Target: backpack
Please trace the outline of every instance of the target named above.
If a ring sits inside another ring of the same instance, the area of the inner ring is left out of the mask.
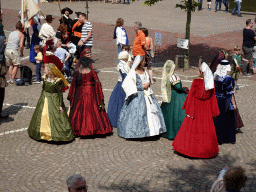
[[[32,85],[32,72],[31,68],[30,68],[26,66],[21,66],[20,69],[20,80],[16,81],[16,85],[18,86],[22,86],[26,84],[28,84]]]

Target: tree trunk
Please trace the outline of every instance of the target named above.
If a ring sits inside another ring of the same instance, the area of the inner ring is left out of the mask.
[[[185,69],[188,69],[189,67],[189,63],[190,57],[189,53],[190,37],[190,29],[191,21],[192,5],[192,0],[188,0],[189,6],[187,10],[187,17],[186,30],[186,34],[185,38],[189,40],[188,49],[185,50],[184,66]]]

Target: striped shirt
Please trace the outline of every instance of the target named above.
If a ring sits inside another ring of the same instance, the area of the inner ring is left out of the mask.
[[[91,36],[84,44],[84,45],[89,46],[93,46],[93,39],[92,28],[92,24],[88,21],[83,25],[82,30],[81,41],[83,41],[87,36],[89,31],[91,31]]]

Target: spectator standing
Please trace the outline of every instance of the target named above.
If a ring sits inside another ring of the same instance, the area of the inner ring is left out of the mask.
[[[203,0],[197,0],[199,1],[197,2],[202,4],[198,7],[198,11],[201,11],[202,10],[202,6]]]
[[[23,53],[24,35],[22,32],[22,26],[21,22],[18,22],[16,25],[16,30],[10,33],[8,39],[6,48],[5,53],[7,60],[8,61],[10,65],[9,69],[10,83],[13,84],[15,80],[14,80],[15,78],[20,65],[20,57],[23,57]],[[20,46],[20,56],[18,50]]]
[[[237,84],[238,78],[239,78],[239,74],[241,71],[241,62],[242,60],[248,63],[249,63],[249,61],[241,57],[243,56],[240,53],[240,49],[237,45],[234,49],[234,53],[235,53],[232,57],[232,66],[231,70],[230,75],[232,78],[234,74],[235,84],[236,90],[240,89],[239,88]]]
[[[128,45],[129,43],[128,37],[126,31],[123,27],[124,21],[122,18],[118,18],[116,22],[116,25],[114,33],[114,39],[116,39],[116,44],[118,48],[118,52],[117,59],[118,65],[120,61],[118,57],[120,52],[122,52],[122,46],[124,45]]]
[[[223,0],[223,4],[225,5],[225,12],[228,13],[229,5],[229,0]]]
[[[218,10],[217,9],[219,5],[219,10],[220,12],[221,8],[222,0],[215,0],[215,12],[217,12]]]
[[[56,33],[51,25],[52,22],[54,18],[53,19],[52,15],[46,15],[46,19],[45,17],[46,23],[43,24],[39,32],[39,38],[43,40],[43,42],[44,44],[47,38],[52,38],[56,36]]]
[[[146,60],[146,64],[145,66],[147,67],[150,79],[151,84],[153,84],[154,83],[153,78],[152,61],[153,56],[154,58],[154,43],[152,38],[148,36],[148,29],[144,28],[142,28],[142,30],[146,37],[146,41],[147,49],[145,50],[146,56],[145,54]]]
[[[87,48],[91,49],[93,45],[93,37],[92,30],[93,30],[91,22],[90,23],[87,19],[87,17],[85,13],[81,13],[79,16],[79,19],[82,24],[83,24],[81,38],[79,42],[78,41],[79,49],[79,54],[78,54],[80,57],[80,53],[81,53],[83,49]]]
[[[243,72],[243,76],[249,77],[250,67],[251,61],[252,63],[252,58],[253,50],[255,43],[256,39],[256,35],[254,31],[252,30],[253,26],[253,22],[252,19],[248,19],[247,21],[246,19],[246,26],[243,30],[243,42],[242,49],[244,53],[244,58],[250,61],[248,62],[250,63],[245,62],[243,65],[242,72]]]
[[[241,188],[243,188],[244,187],[247,180],[247,177],[245,173],[245,171],[241,166],[229,168],[226,166],[221,170],[217,180],[213,183],[212,187],[210,192],[240,192]]]
[[[7,73],[7,68],[5,58],[4,52],[5,48],[5,36],[0,36],[0,119],[3,119],[8,117],[10,115],[2,115],[2,111],[3,103],[5,95],[5,88],[7,85],[6,79],[5,76]]]
[[[207,0],[207,4],[208,6],[207,10],[211,10],[210,6],[212,1],[213,0]]]
[[[241,12],[240,14],[241,8],[241,6],[242,0],[235,0],[236,4],[236,5],[231,14],[234,15],[236,11],[238,12],[238,16],[241,17],[242,17]]]
[[[146,37],[142,30],[141,31],[142,27],[142,26],[141,22],[135,22],[134,27],[134,29],[136,33],[136,35],[133,46],[133,54],[134,58],[138,55],[142,57],[146,56],[145,55],[145,51],[147,48],[146,41]]]
[[[80,175],[79,174],[75,174],[71,176],[67,179],[66,184],[67,182],[68,191],[70,192],[74,192],[78,191],[83,192],[87,192],[87,190],[86,179]]]
[[[253,71],[255,77],[256,75],[256,42],[253,49]]]
[[[79,20],[79,15],[82,13],[80,12],[75,12],[77,16],[78,17],[74,19],[72,24],[72,28],[71,41],[73,43],[76,45],[78,45],[79,40],[80,41],[82,33],[82,29],[83,25]]]
[[[35,59],[36,67],[36,73],[37,81],[33,83],[38,84],[40,84],[42,80],[41,75],[41,69],[43,60],[43,56],[41,51],[41,47],[39,45],[35,45],[33,49],[34,49],[35,53],[37,54],[35,58],[33,59]]]

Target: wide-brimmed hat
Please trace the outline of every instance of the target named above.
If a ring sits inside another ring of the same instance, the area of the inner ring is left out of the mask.
[[[73,12],[70,8],[66,7],[62,9],[61,12],[63,14],[65,14],[65,11],[68,11],[70,15],[74,13]]]
[[[51,20],[56,19],[52,17],[52,15],[46,15],[45,20]]]

